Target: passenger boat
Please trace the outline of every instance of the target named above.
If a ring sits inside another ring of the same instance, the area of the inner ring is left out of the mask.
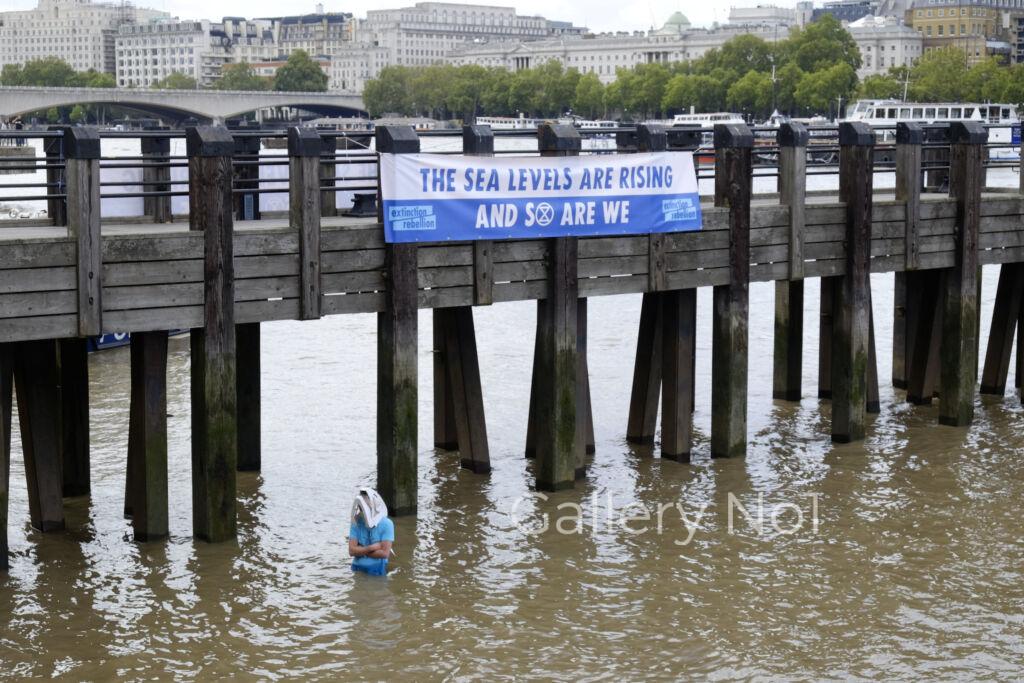
[[[1021,139],[1020,122],[1016,105],[1001,103],[917,103],[894,100],[858,100],[847,109],[846,121],[862,121],[875,128],[883,128],[877,134],[879,142],[892,142],[895,138],[895,125],[899,122],[917,122],[925,124],[959,121],[977,121],[987,125],[989,133],[990,158],[1019,159]]]
[[[529,118],[524,116],[514,117],[486,116],[477,116],[475,122],[480,125],[489,125],[492,130],[516,130],[535,129],[542,121],[537,119]]]

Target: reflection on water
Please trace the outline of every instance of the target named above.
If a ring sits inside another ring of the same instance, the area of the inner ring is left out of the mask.
[[[169,370],[171,539],[163,544],[135,545],[121,513],[129,386],[125,349],[92,356],[93,496],[68,502],[68,532],[44,535],[29,530],[18,434],[12,458],[11,572],[0,578],[0,661],[8,677],[66,675],[76,679],[219,676],[240,670],[259,678],[475,678],[551,676],[597,679],[682,676],[903,677],[1024,676],[1024,592],[1020,508],[1024,493],[1019,400],[978,398],[976,423],[969,430],[936,426],[937,408],[911,408],[885,382],[865,443],[833,447],[829,440],[829,405],[811,397],[790,405],[770,399],[772,286],[752,285],[749,455],[740,459],[710,461],[710,290],[700,291],[695,460],[685,465],[658,459],[623,440],[640,297],[597,297],[590,302],[590,354],[597,448],[586,482],[544,500],[531,494],[532,466],[523,456],[535,305],[521,302],[477,309],[477,327],[494,472],[484,477],[459,470],[457,453],[432,451],[430,316],[421,314],[420,515],[396,520],[397,552],[389,579],[351,575],[346,554],[347,515],[353,490],[374,480],[375,319],[366,315],[263,325],[264,471],[240,475],[238,543],[211,545],[191,541],[188,340],[172,338]],[[891,276],[873,276],[881,378],[890,377]],[[806,316],[804,395],[815,395],[817,287],[810,283]],[[666,503],[660,534],[653,523],[613,523],[629,504],[654,509]],[[730,496],[752,513],[763,501],[764,528],[736,512],[730,531]],[[787,535],[768,523],[775,511],[784,531],[807,516],[816,496],[819,519]],[[986,268],[983,330],[987,330],[997,271]],[[582,514],[562,521],[572,502]],[[526,533],[548,519],[547,532]]]

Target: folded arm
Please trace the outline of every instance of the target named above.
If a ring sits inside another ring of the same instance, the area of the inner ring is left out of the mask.
[[[359,545],[355,539],[350,537],[348,549],[350,557],[367,557],[375,559],[387,559],[390,555],[392,541],[384,541],[364,546]]]

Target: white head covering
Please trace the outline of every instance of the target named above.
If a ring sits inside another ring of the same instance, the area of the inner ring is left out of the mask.
[[[353,503],[351,516],[353,521],[355,521],[357,513],[361,513],[364,521],[367,527],[373,528],[388,516],[387,508],[383,499],[373,488],[363,487],[358,489],[357,494]]]

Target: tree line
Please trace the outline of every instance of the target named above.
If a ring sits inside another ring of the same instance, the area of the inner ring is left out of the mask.
[[[845,102],[856,93],[861,56],[851,34],[829,15],[803,29],[794,29],[786,39],[773,43],[751,35],[739,35],[695,60],[672,63],[652,63],[617,69],[615,81],[605,86],[595,73],[582,73],[553,60],[514,73],[502,68],[440,64],[426,67],[389,66],[367,84],[362,97],[372,116],[388,113],[469,120],[475,115],[554,117],[570,110],[584,117],[660,118],[692,107],[699,112],[733,110],[765,118],[775,109],[792,115],[833,112],[840,97]]]
[[[902,99],[906,90],[907,100],[927,102],[996,102],[1016,104],[1024,102],[1024,63],[1005,67],[992,57],[969,66],[963,51],[953,48],[947,48],[926,53],[911,67],[893,67],[886,75],[872,75],[863,79],[858,90],[858,95],[863,98],[876,99]]]
[[[278,68],[274,77],[260,77],[247,61],[223,65],[220,78],[213,83],[212,88],[226,90],[327,91],[328,77],[316,62],[304,50],[297,50],[290,54],[285,64]],[[81,72],[77,71],[65,61],[56,57],[47,57],[18,64],[7,64],[0,71],[0,85],[11,86],[116,88],[116,80],[112,74],[90,70]],[[197,89],[199,85],[194,77],[181,72],[173,72],[150,86],[155,89]]]

